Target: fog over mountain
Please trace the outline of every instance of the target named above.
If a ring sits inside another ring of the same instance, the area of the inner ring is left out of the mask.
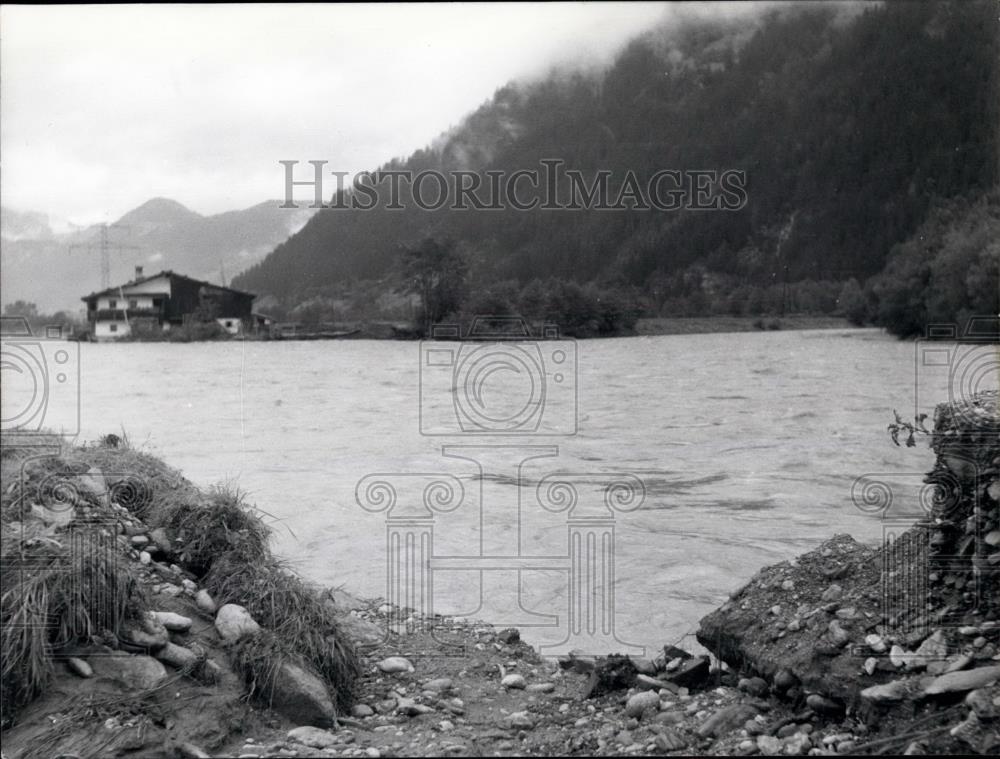
[[[155,198],[124,214],[107,233],[111,244],[111,278],[113,284],[131,279],[138,264],[147,273],[169,268],[197,278],[219,283],[224,274],[227,280],[259,260],[303,225],[312,213],[308,208],[297,211],[279,209],[279,200],[267,201],[246,209],[207,216],[203,216],[168,198]],[[15,210],[4,207],[1,229],[3,262],[0,285],[4,305],[19,300],[35,303],[41,312],[78,311],[81,297],[100,288],[100,226],[67,232],[54,231],[45,213]],[[113,249],[119,244],[123,249],[119,252]]]

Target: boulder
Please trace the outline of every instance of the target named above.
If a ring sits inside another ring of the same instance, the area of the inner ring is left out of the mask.
[[[162,664],[153,657],[141,655],[115,655],[95,657],[91,658],[91,666],[96,676],[113,679],[122,683],[130,690],[149,690],[161,684],[168,677],[168,673]]]
[[[322,727],[331,727],[335,725],[337,713],[324,682],[312,671],[291,661],[285,661],[278,668],[274,676],[269,701],[272,709],[294,722]]]
[[[233,644],[245,637],[258,633],[261,629],[258,624],[244,607],[236,604],[226,604],[219,609],[215,619],[215,627],[223,641],[228,644]]]

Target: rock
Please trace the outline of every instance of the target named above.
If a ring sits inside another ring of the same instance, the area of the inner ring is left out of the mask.
[[[133,547],[142,547],[149,543],[149,538],[145,535],[139,534],[141,535],[135,535],[130,538],[130,542]]]
[[[323,729],[312,726],[300,726],[289,731],[286,737],[287,740],[315,748],[327,748],[334,745],[338,742],[334,735]]]
[[[763,697],[769,690],[767,683],[763,678],[757,677],[751,678],[741,678],[738,682],[738,689],[756,697]]]
[[[874,657],[870,657],[865,660],[863,667],[864,671],[870,676],[874,675],[877,668],[878,662]]]
[[[709,677],[710,665],[709,657],[699,656],[685,660],[672,672],[663,678],[681,687],[696,688],[704,684]]]
[[[794,580],[788,579],[783,581],[781,585],[782,590],[789,591],[793,590],[795,588],[795,584]]]
[[[1000,679],[1000,665],[947,673],[937,677],[923,689],[923,694],[929,696],[955,692],[970,691],[990,685]]]
[[[150,553],[146,551],[141,551],[139,554],[139,560],[141,564],[146,565],[150,564],[152,560]]]
[[[446,692],[452,689],[453,683],[450,678],[437,678],[426,682],[423,686],[426,690],[438,692]]]
[[[497,635],[497,640],[502,643],[510,645],[520,642],[520,632],[515,628],[507,628],[500,631]]]
[[[157,618],[151,613],[147,613],[137,627],[135,624],[124,631],[123,638],[126,642],[151,651],[161,648],[169,642],[169,635],[167,630]]]
[[[966,705],[970,706],[980,719],[991,721],[1000,715],[1000,697],[994,699],[986,689],[978,689],[968,693],[964,701]]]
[[[798,732],[799,728],[797,724],[792,723],[781,726],[776,733],[776,737],[783,739],[793,735]]]
[[[855,607],[845,607],[837,610],[836,613],[836,618],[847,621],[856,619],[859,616]]]
[[[743,723],[756,716],[757,710],[751,706],[737,703],[726,706],[719,709],[697,728],[698,735],[702,737],[719,737],[738,728]]]
[[[406,658],[398,656],[392,656],[384,659],[379,662],[377,666],[380,671],[390,674],[399,673],[413,673],[415,669],[411,662]]]
[[[849,633],[843,628],[838,620],[832,620],[828,626],[828,636],[832,645],[837,648],[841,648],[849,642],[851,637]]]
[[[528,685],[526,690],[530,693],[549,693],[555,691],[555,684],[550,682],[544,682],[542,683],[533,683]]]
[[[660,751],[664,752],[679,751],[687,748],[688,744],[687,740],[679,733],[673,730],[666,729],[657,735],[654,741],[656,748]]]
[[[85,678],[89,678],[93,676],[94,672],[90,665],[83,659],[76,657],[71,657],[66,660],[67,667],[70,671],[80,677]]]
[[[315,674],[304,667],[290,661],[285,661],[277,668],[274,678],[269,700],[271,708],[294,722],[322,727],[333,727],[337,714],[326,687],[322,680]]]
[[[875,653],[884,653],[886,650],[886,644],[881,635],[874,634],[870,634],[866,636],[865,641],[866,645]]]
[[[810,737],[802,733],[797,733],[785,739],[783,754],[793,756],[806,754],[812,745]]]
[[[775,674],[773,682],[776,688],[780,691],[785,691],[792,687],[796,686],[799,682],[797,677],[788,669],[781,669]]]
[[[114,655],[108,656],[93,657],[91,664],[94,674],[99,677],[105,677],[116,680],[124,684],[127,688],[135,690],[149,690],[161,684],[168,677],[168,673],[161,663],[152,657],[141,655]]]
[[[511,713],[505,720],[511,729],[528,730],[533,729],[535,725],[533,718],[525,711]]]
[[[347,637],[357,645],[363,647],[371,647],[379,645],[386,637],[386,631],[384,627],[376,623],[351,614],[347,614],[337,617],[338,625]]]
[[[216,603],[208,592],[207,590],[201,589],[195,594],[195,601],[198,608],[207,614],[214,615],[217,610]]]
[[[948,646],[946,637],[942,630],[937,630],[922,643],[917,649],[907,666],[912,669],[924,668],[933,662],[942,660],[946,658],[948,654]]]
[[[900,701],[911,697],[914,691],[914,687],[910,680],[900,680],[892,681],[882,684],[869,687],[861,691],[862,698],[875,703],[891,702]]]
[[[634,684],[637,676],[636,670],[628,657],[619,655],[609,655],[611,656],[598,658],[595,662],[582,696],[586,699],[606,693],[629,688]]]
[[[627,717],[641,718],[646,710],[658,711],[659,707],[659,695],[651,691],[644,691],[631,696],[626,703],[625,712]]]
[[[818,694],[814,693],[807,696],[806,705],[818,714],[832,715],[844,712],[844,706],[837,702]]]
[[[375,715],[374,714],[374,710],[366,704],[357,704],[352,707],[351,713],[353,717],[361,719]]]
[[[893,666],[899,668],[905,666],[912,661],[912,655],[900,646],[898,644],[894,644],[890,650],[889,659]]]
[[[628,658],[637,672],[644,675],[651,676],[655,676],[658,671],[657,667],[652,659],[630,655]]]
[[[435,711],[431,707],[417,703],[414,699],[403,697],[397,700],[396,711],[407,716],[414,717]]]
[[[762,754],[769,755],[777,755],[781,753],[783,746],[782,741],[772,736],[762,735],[756,739],[758,749]]]
[[[199,655],[185,647],[168,642],[164,647],[158,650],[155,654],[156,658],[178,669],[193,668],[197,666],[200,660]]]
[[[223,641],[228,644],[233,644],[245,637],[257,634],[261,628],[246,609],[242,606],[235,604],[225,604],[218,610],[215,620],[215,627]]]
[[[523,690],[526,686],[525,678],[519,674],[513,673],[505,676],[501,681],[501,686],[507,689],[514,689]]]
[[[658,691],[665,686],[664,681],[646,675],[640,674],[636,676],[635,687],[640,690],[649,690]]]
[[[186,742],[175,743],[176,754],[182,759],[211,759],[211,755],[193,743]]]
[[[149,536],[153,542],[160,551],[168,556],[173,552],[173,546],[164,528],[160,527],[152,530],[149,534]]]
[[[152,613],[156,618],[168,631],[177,632],[188,632],[192,625],[192,620],[185,616],[171,612],[156,611]]]
[[[821,601],[826,602],[838,601],[843,597],[843,589],[838,584],[831,584],[823,593],[821,596]]]

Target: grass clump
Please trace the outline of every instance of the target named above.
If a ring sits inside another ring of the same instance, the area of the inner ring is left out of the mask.
[[[303,661],[332,686],[338,708],[345,711],[353,704],[355,682],[360,673],[360,663],[354,646],[339,628],[335,609],[318,590],[307,585],[282,562],[274,557],[247,554],[237,550],[227,554],[217,561],[205,579],[205,585],[218,603],[235,603],[245,607],[255,619],[268,630],[261,640],[251,639],[239,651],[237,663],[251,691],[262,695],[265,701],[270,701],[271,668],[288,657]]]
[[[53,654],[77,641],[87,641],[106,630],[118,631],[130,620],[138,619],[148,606],[146,595],[128,561],[118,550],[115,534],[95,529],[71,529],[54,537],[34,537],[24,541],[20,532],[6,531],[0,543],[2,566],[0,570],[0,658],[2,673],[2,703],[0,707],[0,723],[9,724],[19,709],[41,691],[51,674]]]

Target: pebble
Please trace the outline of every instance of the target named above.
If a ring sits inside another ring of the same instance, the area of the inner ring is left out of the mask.
[[[80,677],[85,678],[89,678],[93,676],[93,670],[87,662],[80,658],[74,657],[67,658],[66,664],[70,671]]]
[[[644,712],[648,709],[658,712],[660,700],[657,693],[650,691],[646,691],[635,694],[628,699],[625,709],[626,716],[630,717],[641,718]]]
[[[287,740],[299,743],[314,748],[328,748],[338,743],[337,738],[329,732],[321,728],[310,726],[301,726],[293,729],[286,736]]]
[[[192,620],[185,616],[171,612],[156,611],[152,613],[157,619],[168,631],[177,632],[186,632],[192,627]]]
[[[410,661],[404,657],[394,656],[388,657],[380,661],[377,666],[379,670],[385,673],[411,673],[416,670]]]
[[[775,616],[780,615],[783,608],[779,605],[775,605],[770,608],[770,613]]]
[[[832,584],[822,593],[821,600],[824,602],[828,602],[840,600],[843,595],[843,589],[838,584]]]
[[[369,759],[379,759],[381,755],[380,751],[376,748],[372,747],[365,748],[365,756],[369,757]]]
[[[144,565],[150,564],[152,560],[150,553],[146,551],[141,551],[139,554],[139,562]]]
[[[886,644],[882,637],[882,636],[873,633],[866,636],[865,641],[866,645],[875,653],[884,653],[886,650]]]
[[[555,691],[555,684],[550,682],[544,682],[542,683],[534,683],[527,686],[527,692],[534,693],[547,693]]]
[[[133,546],[139,547],[144,546],[149,543],[149,538],[145,535],[135,535],[130,538],[130,541]]]
[[[795,585],[794,580],[788,579],[783,581],[781,586],[782,590],[789,591],[794,589]]]
[[[865,660],[863,667],[866,673],[870,676],[874,675],[877,668],[878,661],[874,657],[870,657]]]
[[[756,738],[758,750],[765,755],[776,755],[781,753],[783,746],[782,741],[772,736],[762,735]]]
[[[362,719],[374,715],[374,710],[366,704],[357,704],[352,707],[351,714],[353,717]]]
[[[519,674],[513,673],[505,676],[501,681],[501,686],[509,690],[514,689],[522,690],[526,688],[526,682],[524,677]]]
[[[511,728],[522,730],[532,729],[534,726],[534,722],[530,715],[525,711],[511,713],[506,719]]]
[[[893,666],[898,667],[896,668],[903,667],[908,662],[911,656],[907,651],[897,644],[894,644],[890,650],[889,659]]]
[[[438,692],[445,692],[451,690],[453,686],[453,681],[449,678],[436,678],[424,684],[423,686],[426,690]]]
[[[203,589],[198,591],[195,596],[195,601],[198,608],[205,613],[214,615],[217,609],[216,604],[212,597],[206,590]]]

